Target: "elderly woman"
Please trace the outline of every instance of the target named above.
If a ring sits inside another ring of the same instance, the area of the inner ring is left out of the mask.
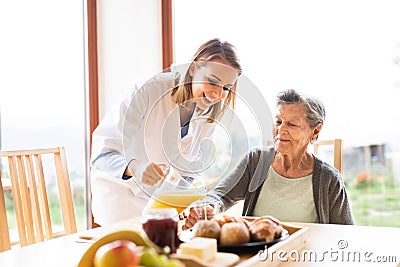
[[[318,158],[307,150],[308,144],[316,141],[322,128],[325,117],[325,109],[322,103],[315,98],[305,97],[294,90],[287,90],[278,94],[277,101],[277,112],[274,125],[274,148],[255,149],[249,152],[230,175],[216,186],[213,190],[208,193],[207,198],[220,200],[223,208],[227,209],[239,201],[244,199],[243,216],[256,216],[271,215],[283,221],[341,224],[354,224],[345,187],[340,174],[335,168]],[[192,209],[186,221],[184,228],[189,228],[194,225],[198,217]]]

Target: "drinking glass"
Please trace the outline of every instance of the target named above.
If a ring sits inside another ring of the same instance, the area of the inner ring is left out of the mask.
[[[211,219],[216,215],[221,212],[221,203],[218,201],[206,201],[200,200],[195,203],[192,206],[196,212],[199,218],[199,220],[207,220]]]

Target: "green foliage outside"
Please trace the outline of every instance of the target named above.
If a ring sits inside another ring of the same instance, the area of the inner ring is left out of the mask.
[[[400,227],[400,186],[392,184],[386,176],[374,176],[367,174],[363,174],[358,176],[355,182],[346,186],[348,192],[356,225],[388,226],[395,227]]]
[[[352,210],[356,225],[386,226],[400,227],[400,180],[393,176],[392,164],[383,164],[378,162],[374,162],[368,167],[369,171],[366,171],[359,173],[354,172],[344,178],[345,185],[349,195]]]
[[[76,220],[78,231],[86,229],[86,223],[85,198],[85,191],[83,186],[76,186],[72,188],[73,192],[73,197],[75,213]],[[49,187],[47,193],[49,202],[50,216],[53,223],[53,227],[57,228],[59,226],[63,226],[61,210],[57,188],[53,187]],[[10,229],[16,228],[17,226],[14,207],[12,192],[7,190],[4,195],[7,209],[7,218]]]

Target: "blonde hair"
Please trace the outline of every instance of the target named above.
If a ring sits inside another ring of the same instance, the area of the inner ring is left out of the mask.
[[[223,42],[217,38],[208,41],[200,46],[199,48],[192,58],[190,65],[186,71],[183,78],[178,86],[173,89],[172,94],[175,103],[180,104],[192,98],[192,78],[189,72],[190,67],[197,62],[206,62],[218,60],[222,60],[226,64],[238,71],[238,75],[241,75],[242,70],[236,50],[234,46],[226,41]],[[235,83],[228,93],[226,99],[211,106],[200,115],[208,116],[208,122],[214,122],[214,120],[220,118],[229,105],[234,108],[235,104],[237,81]]]

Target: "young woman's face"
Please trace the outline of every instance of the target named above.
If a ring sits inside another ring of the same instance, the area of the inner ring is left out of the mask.
[[[195,64],[191,70],[190,74],[192,75],[192,88],[193,100],[197,103],[197,107],[202,109],[206,109],[220,101],[224,100],[229,92],[233,87],[238,77],[238,72],[233,68],[227,65],[225,65],[223,61],[216,60],[201,64]]]

